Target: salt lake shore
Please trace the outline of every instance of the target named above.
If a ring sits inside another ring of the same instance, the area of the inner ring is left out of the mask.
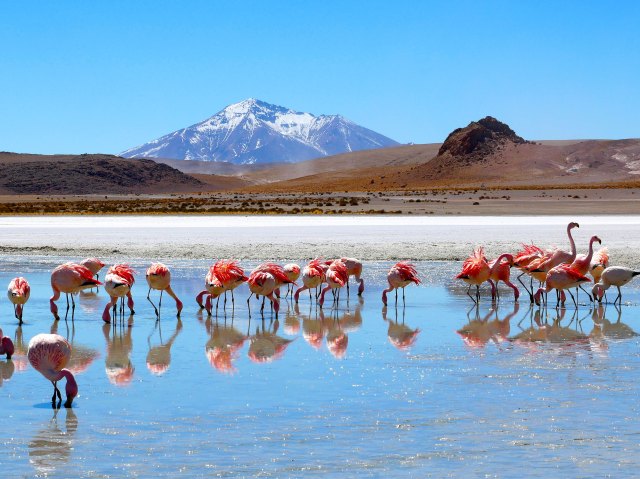
[[[229,257],[245,260],[300,260],[316,257],[354,256],[366,261],[394,260],[405,259],[419,261],[462,260],[475,246],[484,245],[489,257],[518,249],[523,242],[532,242],[542,247],[568,247],[565,227],[569,221],[577,221],[581,227],[573,232],[579,252],[586,252],[589,238],[597,234],[609,249],[613,264],[636,265],[640,263],[640,215],[609,216],[454,216],[257,216],[68,216],[0,217],[0,254],[23,256],[48,256],[76,258],[81,256],[94,255],[108,259],[126,259],[145,258],[169,261],[173,259],[211,259]]]

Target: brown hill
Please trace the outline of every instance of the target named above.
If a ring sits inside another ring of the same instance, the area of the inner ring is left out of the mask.
[[[46,194],[161,193],[210,189],[208,185],[171,167],[148,160],[131,160],[110,155],[96,154],[70,155],[37,155],[0,152],[0,194]]]
[[[637,182],[640,178],[640,139],[612,140],[568,140],[533,142],[524,140],[507,125],[490,116],[462,128],[454,130],[441,145],[413,145],[362,152],[322,158],[322,166],[314,164],[317,160],[305,162],[310,175],[293,177],[301,172],[292,170],[284,174],[276,169],[261,171],[263,179],[287,179],[253,187],[254,191],[280,192],[291,191],[371,191],[442,187],[489,186],[527,186],[538,187],[564,185],[587,185]]]

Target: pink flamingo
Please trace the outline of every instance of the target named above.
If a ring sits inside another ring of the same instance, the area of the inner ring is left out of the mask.
[[[591,264],[594,252],[593,249],[593,243],[597,241],[600,245],[602,240],[597,236],[592,236],[589,242],[589,248],[587,254],[580,254],[576,256],[575,260],[571,264],[571,268],[576,271],[585,276],[591,269]],[[579,286],[588,296],[590,301],[594,301],[592,297],[586,290],[584,290],[581,285]],[[576,293],[577,296],[577,290]]]
[[[247,280],[251,294],[247,300],[248,307],[249,306],[251,297],[254,293],[257,296],[262,295],[270,300],[277,317],[279,309],[279,300],[273,296],[275,292],[282,284],[288,284],[291,282],[288,278],[283,268],[277,264],[268,262],[260,265],[254,269]],[[264,297],[260,311],[263,312],[264,308]]]
[[[348,277],[354,276],[354,277],[359,284],[358,291],[358,295],[361,296],[364,291],[365,286],[364,283],[364,279],[361,278],[362,270],[363,266],[361,261],[357,259],[353,258],[342,257],[335,261],[340,261],[345,264],[347,269]],[[347,295],[349,295],[349,284],[348,280],[346,284],[347,290]],[[333,262],[330,261],[325,263],[329,265]]]
[[[522,244],[523,249],[517,253],[514,258],[514,264],[521,272],[517,279],[525,289],[529,295],[530,301],[532,303],[534,302],[533,295],[533,276],[528,272],[527,268],[531,262],[538,259],[543,256],[544,253],[542,249],[532,244],[528,245],[526,244]],[[530,275],[530,285],[528,288],[521,279],[524,274]]]
[[[301,273],[300,266],[294,263],[288,263],[290,264],[285,264],[283,268],[289,280],[294,284],[299,278]],[[287,294],[285,297],[293,293],[293,289],[290,283],[287,288]]]
[[[590,267],[590,273],[593,277],[594,283],[598,283],[600,279],[602,273],[609,265],[609,260],[608,249],[605,247],[598,250],[593,256],[592,261]]]
[[[568,252],[558,249],[554,250],[544,262],[537,264],[534,271],[539,272],[549,272],[552,268],[561,264],[572,264],[576,257],[576,248],[574,240],[570,231],[574,228],[579,227],[579,224],[575,222],[570,222],[567,227],[567,234],[570,242],[571,250],[572,251]],[[532,270],[531,266],[529,269]]]
[[[405,287],[412,283],[419,285],[421,281],[413,264],[405,261],[397,263],[391,267],[387,275],[387,280],[390,288],[383,290],[382,297],[383,304],[387,306],[387,293],[396,290],[396,305],[397,303],[397,290],[402,287],[403,295],[403,304],[405,304]]]
[[[233,290],[248,280],[248,277],[244,274],[244,270],[239,265],[237,260],[223,259],[218,261],[214,264],[213,269],[215,275],[222,285],[225,293],[224,306],[226,306],[226,292],[231,291],[232,304],[234,307],[235,303]]]
[[[0,330],[0,355],[6,355],[8,361],[10,360],[14,353],[14,345],[12,341],[9,337],[4,336],[1,327]]]
[[[94,257],[91,258],[87,258],[81,261],[79,264],[86,267],[88,269],[95,275],[96,279],[99,279],[99,272],[106,264]]]
[[[490,271],[489,277],[496,285],[492,284],[492,298],[494,299],[499,298],[498,285],[499,281],[503,281],[508,286],[514,290],[514,300],[517,301],[519,297],[520,293],[518,289],[514,284],[510,282],[510,269],[514,262],[514,257],[510,254],[506,253],[500,255],[497,259],[489,263]],[[502,261],[506,258],[506,262]]]
[[[58,312],[58,308],[55,303],[59,298],[61,292],[66,294],[67,304],[67,314],[69,309],[69,294],[71,294],[72,308],[72,318],[75,307],[75,303],[73,299],[73,294],[85,289],[103,284],[93,277],[93,273],[85,267],[74,263],[69,262],[55,268],[51,275],[51,285],[54,293],[50,300],[50,309],[56,320],[59,320]]]
[[[206,308],[208,315],[211,315],[212,306],[211,302],[212,298],[219,298],[219,295],[224,292],[224,287],[221,281],[216,277],[214,265],[212,265],[207,273],[205,277],[205,289],[196,296],[196,301],[201,309]],[[205,295],[207,296],[205,305],[203,305],[202,300]],[[217,309],[218,304],[217,302],[216,307]]]
[[[590,282],[589,278],[574,270],[567,264],[560,264],[550,270],[547,274],[544,288],[540,287],[534,296],[534,298],[536,305],[540,305],[540,297],[543,292],[547,293],[554,289],[558,292],[561,303],[564,304],[566,297],[564,290],[568,290],[577,286],[584,282]],[[571,292],[569,291],[575,306],[577,307],[576,301]]]
[[[135,272],[128,264],[117,264],[109,268],[105,277],[105,290],[109,295],[111,299],[107,304],[103,312],[102,318],[105,323],[110,323],[110,309],[113,308],[113,313],[115,317],[117,302],[121,298],[121,313],[124,314],[124,297],[127,296],[127,306],[129,307],[131,314],[135,314],[133,309],[134,305],[133,299],[131,293],[131,289],[135,281],[134,276]]]
[[[319,258],[316,258],[308,263],[302,270],[302,280],[303,286],[299,288],[295,291],[294,298],[296,304],[299,300],[299,296],[302,291],[309,290],[309,296],[311,301],[311,290],[321,285],[325,278],[325,271],[324,266]]]
[[[58,409],[62,400],[61,395],[56,383],[63,378],[66,378],[66,400],[64,404],[64,408],[70,408],[74,399],[78,393],[78,387],[73,375],[68,369],[64,369],[68,362],[71,356],[71,346],[67,340],[58,334],[38,334],[29,341],[27,357],[31,365],[47,379],[52,382],[54,389],[54,393],[52,399],[52,406]],[[56,395],[59,401],[56,407]]]
[[[334,292],[334,305],[339,299],[339,290],[348,283],[348,271],[345,263],[340,260],[335,260],[329,267],[325,275],[327,287],[322,290],[318,303],[322,308],[326,292],[336,290],[337,293]]]
[[[477,247],[469,257],[464,261],[461,273],[456,276],[456,279],[461,279],[469,285],[467,292],[467,294],[475,303],[479,302],[480,293],[479,292],[479,286],[486,281],[489,281],[492,285],[492,292],[494,287],[489,277],[490,273],[490,268],[484,254],[484,247]],[[469,292],[472,285],[476,285],[476,294],[475,299]]]
[[[9,299],[14,306],[14,316],[18,319],[20,324],[22,324],[22,319],[23,307],[30,297],[30,286],[26,279],[22,277],[16,277],[9,284],[7,294]]]
[[[146,272],[146,278],[149,288],[147,298],[154,308],[157,317],[159,318],[160,315],[159,310],[161,307],[162,295],[164,291],[175,300],[177,309],[177,316],[180,317],[180,314],[183,308],[183,304],[179,299],[170,286],[171,274],[169,269],[163,263],[152,263]],[[160,296],[158,309],[150,298],[151,289],[160,291]]]

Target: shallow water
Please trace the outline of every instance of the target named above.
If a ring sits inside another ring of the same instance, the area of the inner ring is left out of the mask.
[[[485,295],[478,309],[451,278],[460,265],[447,262],[416,263],[427,284],[406,289],[406,308],[383,308],[380,298],[388,263],[365,263],[366,290],[363,298],[342,299],[336,310],[325,304],[324,315],[302,294],[298,309],[284,301],[278,320],[268,311],[262,320],[254,299],[249,319],[246,286],[236,290],[235,311],[219,309],[217,318],[201,314],[193,298],[201,288],[207,264],[201,261],[173,262],[174,291],[186,302],[180,322],[170,297],[163,300],[161,321],[156,322],[142,274],[134,290],[136,316],[105,326],[99,317],[107,300],[105,292],[77,297],[74,316],[56,323],[48,310],[49,272],[58,259],[6,258],[0,271],[0,284],[7,284],[15,274],[25,274],[32,285],[32,296],[25,309],[25,325],[18,327],[6,298],[0,301],[3,333],[17,340],[18,351],[11,362],[0,361],[3,378],[0,389],[3,421],[0,464],[17,477],[107,477],[172,475],[242,477],[321,477],[462,477],[635,476],[640,465],[639,370],[640,294],[635,284],[625,290],[623,308],[532,309],[525,302],[515,307],[507,290],[495,309]],[[29,366],[23,353],[32,335],[56,330],[74,344],[73,366],[81,390],[72,410],[51,410],[51,385]],[[145,263],[132,265],[143,273]]]

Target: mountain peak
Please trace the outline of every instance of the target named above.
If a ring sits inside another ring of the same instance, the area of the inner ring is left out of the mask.
[[[121,156],[131,158],[160,158],[211,161],[223,161],[239,164],[294,162],[347,152],[396,145],[395,141],[358,125],[339,115],[316,115],[296,111],[253,98],[249,98],[230,105],[204,121],[174,132],[140,146],[124,151]]]
[[[449,134],[438,152],[438,156],[448,153],[454,156],[477,154],[481,156],[488,154],[495,149],[498,145],[506,142],[519,143],[526,143],[526,140],[519,136],[506,124],[490,116],[488,116],[480,120],[471,122],[466,127],[456,129]]]

